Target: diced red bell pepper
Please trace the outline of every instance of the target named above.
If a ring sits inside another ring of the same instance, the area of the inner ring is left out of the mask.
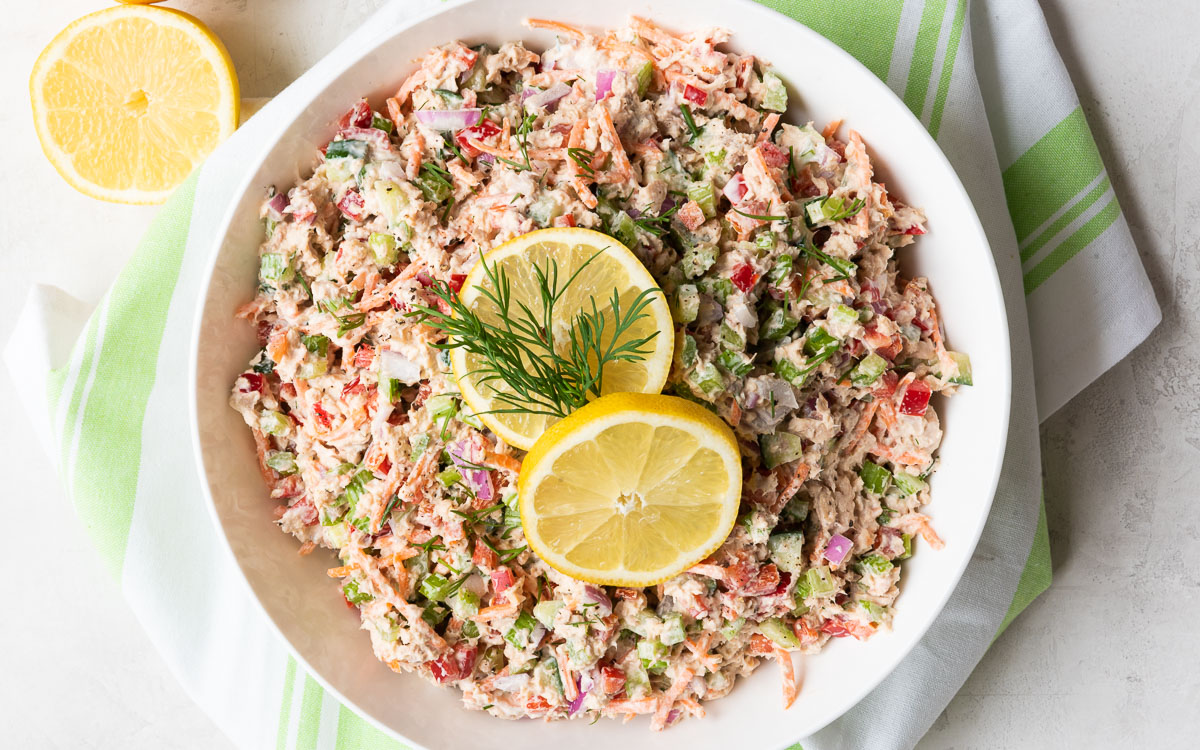
[[[926,233],[926,230],[918,225],[914,225],[903,232],[904,235],[922,235]]]
[[[600,668],[598,687],[604,694],[613,695],[622,691],[625,687],[626,677],[623,671],[613,666],[606,665]]]
[[[498,564],[498,557],[495,552],[488,548],[481,540],[476,539],[472,559],[473,563],[478,566],[488,568],[495,568]]]
[[[758,656],[774,654],[774,644],[766,637],[759,633],[755,633],[751,637],[747,650],[749,654]]]
[[[360,193],[355,190],[349,190],[337,204],[338,208],[348,217],[357,221],[362,219],[365,213],[365,202]]]
[[[814,643],[818,640],[818,632],[813,628],[802,618],[798,618],[793,623],[793,632],[800,641],[802,647],[810,645]]]
[[[820,627],[821,631],[833,637],[845,637],[852,634],[844,619],[838,617],[834,617],[822,623]]]
[[[244,372],[240,378],[245,380],[247,385],[238,389],[242,393],[254,392],[262,393],[264,385],[264,378],[262,374],[251,372]]]
[[[307,526],[315,525],[318,520],[318,512],[314,504],[306,497],[290,506],[289,511],[295,510],[297,515],[303,524]]]
[[[526,708],[530,711],[547,711],[551,708],[549,704],[542,696],[534,696],[527,701]]]
[[[686,100],[699,107],[703,107],[707,103],[708,94],[707,92],[690,84],[686,84],[684,90],[683,95]]]
[[[558,227],[576,227],[576,222],[574,216],[571,214],[564,214],[553,218],[553,226]]]
[[[757,147],[768,166],[778,168],[785,167],[788,163],[788,153],[775,144],[769,141],[762,141]]]
[[[332,419],[331,415],[324,409],[320,403],[315,403],[313,406],[313,411],[317,420],[326,431],[330,428]]]
[[[461,642],[451,652],[446,653],[434,660],[427,662],[434,680],[440,684],[459,680],[470,675],[473,670],[477,654],[477,647]]]
[[[758,276],[749,264],[740,264],[734,268],[731,277],[731,281],[738,289],[744,293],[748,293],[758,281]]]
[[[514,583],[514,578],[510,570],[506,567],[500,567],[493,571],[490,575],[493,586],[497,593],[501,593],[511,587]]]
[[[872,392],[876,398],[889,399],[895,392],[899,378],[897,374],[893,371],[889,370],[882,375],[877,385]]]
[[[371,367],[374,361],[374,350],[372,346],[365,344],[361,344],[357,349],[354,356],[353,363],[356,367],[363,369],[367,369]]]
[[[900,413],[911,416],[923,416],[926,412],[932,393],[930,386],[922,380],[918,380],[911,383],[905,391],[900,408]]]
[[[373,117],[368,103],[366,99],[361,99],[338,120],[339,128],[355,127],[362,128],[368,128],[371,126]]]
[[[743,200],[749,189],[741,172],[737,172],[726,184],[723,189],[723,194],[733,205],[737,205]]]
[[[458,131],[455,136],[455,140],[466,156],[477,157],[481,152],[470,145],[469,141],[474,140],[480,142],[485,142],[489,139],[501,133],[501,128],[490,120],[484,119],[475,125]]]
[[[699,228],[705,221],[703,210],[696,201],[690,200],[682,205],[677,212],[677,216],[681,222],[688,230],[693,231]]]
[[[343,399],[350,395],[363,392],[364,390],[359,377],[356,377],[344,386],[341,394]]]
[[[466,274],[451,274],[449,284],[450,289],[456,293],[457,293],[461,290],[466,278]]]
[[[417,279],[420,284],[425,287],[432,287],[436,280],[425,271],[420,271],[417,275]]]

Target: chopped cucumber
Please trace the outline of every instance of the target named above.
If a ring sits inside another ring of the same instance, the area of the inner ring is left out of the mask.
[[[884,494],[892,482],[892,473],[887,469],[869,460],[864,460],[859,472],[865,488],[870,492],[880,495]]]
[[[697,287],[693,284],[681,284],[677,287],[675,299],[676,322],[687,323],[695,321],[698,315],[700,298]]]
[[[768,540],[768,549],[770,558],[780,570],[799,575],[806,567],[803,551],[805,536],[802,532],[788,532],[772,535]]]
[[[509,641],[512,645],[518,649],[523,649],[529,644],[533,630],[539,623],[533,616],[526,612],[521,612],[511,628],[505,633],[504,638]]]
[[[372,232],[369,237],[368,244],[375,262],[382,267],[389,267],[395,264],[400,256],[395,239],[392,235],[378,232]]]
[[[381,180],[374,183],[376,199],[379,204],[382,215],[388,220],[389,224],[395,223],[409,203],[408,198],[397,183],[385,180]]]
[[[861,558],[858,564],[861,570],[865,572],[869,570],[881,575],[886,573],[894,567],[892,562],[877,553],[873,553]]]
[[[295,274],[287,256],[276,253],[264,253],[260,259],[259,275],[261,280],[265,282],[279,283],[289,281]]]
[[[706,219],[712,218],[716,212],[716,200],[714,188],[711,182],[706,181],[699,183],[694,183],[689,185],[686,192],[689,199],[697,203],[701,209]]]
[[[760,448],[766,469],[773,469],[781,465],[798,459],[803,453],[803,442],[801,438],[793,434],[785,432],[778,432],[773,434],[760,436]]]
[[[660,639],[664,645],[669,646],[683,642],[686,638],[686,634],[681,615],[677,613],[667,615],[664,619],[664,624]]]
[[[849,373],[850,379],[854,386],[864,387],[873,384],[887,368],[888,362],[882,357],[872,352],[860,361]]]
[[[949,378],[948,382],[953,384],[969,386],[973,385],[972,369],[970,359],[968,355],[964,353],[950,351],[949,355],[956,365],[957,373]]]
[[[741,377],[747,375],[753,368],[753,361],[742,352],[730,350],[724,350],[719,353],[717,361],[719,365],[737,377]]]
[[[894,475],[895,486],[906,496],[914,494],[927,488],[927,483],[919,477],[905,472],[897,471]]]
[[[780,77],[772,71],[765,71],[762,77],[763,93],[761,99],[761,104],[764,109],[781,113],[786,111],[788,99],[786,87]]]
[[[680,263],[685,277],[692,279],[700,277],[714,265],[718,254],[716,246],[710,243],[700,243],[689,249],[684,254]]]
[[[837,589],[837,582],[833,577],[828,566],[823,565],[816,567],[810,568],[805,575],[807,585],[811,595],[819,597],[826,597],[834,593]]]
[[[746,348],[746,339],[744,335],[727,323],[723,322],[720,329],[720,343],[724,348],[740,352]]]
[[[553,625],[556,614],[564,605],[561,601],[550,600],[540,601],[533,609],[534,617],[543,625],[548,629],[553,629]]]
[[[279,412],[275,411],[264,411],[260,417],[259,421],[260,429],[267,434],[275,436],[281,436],[287,433],[291,425],[291,421],[286,416]]]
[[[633,220],[624,210],[616,212],[611,222],[610,230],[610,234],[629,248],[633,248],[637,246],[638,242],[636,231],[636,226]]]
[[[292,452],[284,451],[276,451],[268,454],[265,462],[267,466],[284,476],[295,474],[298,470],[295,460],[295,456]]]
[[[790,627],[781,618],[770,618],[759,623],[759,630],[774,643],[782,648],[790,650],[799,648],[801,643]]]

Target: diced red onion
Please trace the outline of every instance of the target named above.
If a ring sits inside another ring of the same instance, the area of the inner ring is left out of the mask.
[[[571,87],[563,82],[559,82],[544,91],[539,92],[529,97],[526,101],[527,106],[534,108],[545,108],[557,102],[571,92]]]
[[[472,490],[480,500],[489,501],[494,497],[493,487],[490,472],[481,469],[469,468],[476,463],[472,444],[465,442],[452,444],[448,449],[448,453],[454,464],[459,467],[461,473]]]
[[[582,678],[577,678],[576,682],[577,688],[577,697],[569,703],[569,716],[574,716],[581,708],[591,684],[584,688],[583,679],[587,679],[590,684],[590,677],[585,674]]]
[[[659,209],[660,215],[665,213],[678,205],[678,202],[674,196],[668,195],[661,204]]]
[[[741,304],[734,304],[729,306],[727,313],[729,318],[747,328],[753,327],[757,321],[757,318],[747,305]]]
[[[482,115],[482,110],[477,107],[472,109],[446,110],[416,110],[415,115],[417,120],[431,129],[441,131],[455,131],[470,127],[478,123]]]
[[[642,212],[635,208],[631,207],[626,210],[626,212],[629,216],[634,219],[638,219],[642,214]]]
[[[463,584],[463,588],[481,597],[487,593],[488,588],[488,584],[484,577],[478,574],[471,574]]]
[[[277,193],[266,203],[266,210],[268,217],[275,221],[280,221],[283,217],[283,211],[289,206],[289,201],[287,193]]]
[[[839,534],[835,534],[830,539],[824,551],[824,558],[835,564],[840,564],[852,548],[853,544],[849,539]]]
[[[612,613],[612,602],[602,588],[598,586],[590,584],[585,584],[582,597],[585,603],[595,604],[595,614],[602,618]]]
[[[696,324],[701,326],[715,323],[723,319],[724,315],[724,308],[710,296],[703,294],[700,297],[698,313]]]
[[[480,162],[488,164],[494,164],[495,158],[492,154],[484,153],[480,153],[477,158]]]
[[[346,140],[359,140],[369,142],[373,146],[381,150],[390,150],[392,145],[388,135],[385,131],[375,128],[347,127],[340,130],[338,135],[339,139]]]
[[[761,397],[757,390],[754,390],[749,392],[744,400],[743,409],[748,410],[754,409],[760,401]]]
[[[596,92],[595,97],[596,101],[600,101],[611,92],[612,85],[617,71],[609,70],[599,70],[597,73]]]
[[[531,87],[527,87],[522,90],[521,97],[521,101],[524,102],[533,96],[537,94],[541,90]]]
[[[380,375],[385,378],[396,379],[408,385],[416,384],[420,379],[420,369],[418,365],[397,352],[385,349],[380,352]]]

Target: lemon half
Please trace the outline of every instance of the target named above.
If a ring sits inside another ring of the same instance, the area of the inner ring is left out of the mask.
[[[738,512],[742,486],[740,453],[732,431],[721,419],[697,404],[674,396],[622,393],[601,397],[551,427],[524,459],[519,479],[519,504],[525,536],[532,550],[549,565],[572,578],[608,585],[644,587],[669,579],[711,554],[729,536]]]
[[[547,269],[551,261],[557,265],[560,290],[574,273],[586,264],[555,305],[552,324],[556,350],[562,354],[569,341],[573,323],[580,311],[591,311],[593,300],[599,312],[606,315],[607,330],[612,331],[611,301],[615,290],[619,293],[623,314],[642,292],[658,286],[637,257],[617,240],[595,231],[579,228],[537,230],[504,243],[487,254],[469,273],[460,292],[460,300],[486,323],[503,324],[501,314],[484,292],[495,289],[484,268],[497,275],[502,270],[510,282],[512,299],[508,317],[519,314],[521,304],[540,315],[542,300],[534,268]],[[488,413],[512,407],[496,397],[499,392],[513,392],[504,381],[485,379],[486,358],[457,347],[449,352],[452,368],[465,402],[487,426],[505,442],[527,451],[557,417],[535,413]],[[643,316],[624,332],[621,342],[655,335],[644,348],[650,350],[641,360],[609,362],[603,370],[602,394],[622,392],[658,393],[662,390],[670,370],[674,343],[672,318],[663,293],[653,294]]]
[[[109,8],[79,18],[56,36],[37,59],[30,78],[31,103],[37,134],[48,160],[73,187],[90,196],[109,201],[140,204],[161,203],[221,141],[233,132],[238,122],[238,84],[230,57],[221,42],[195,18],[179,11],[132,3]]]

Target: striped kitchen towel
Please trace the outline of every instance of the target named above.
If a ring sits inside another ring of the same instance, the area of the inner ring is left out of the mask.
[[[1042,506],[1037,424],[1140,343],[1159,320],[1159,312],[1080,107],[1034,0],[909,0],[903,1],[765,0],[766,4],[800,20],[847,49],[896,91],[936,138],[966,184],[989,237],[1004,288],[1011,335],[1014,399],[1005,464],[989,521],[962,582],[926,637],[887,680],[835,724],[802,741],[805,748],[904,748],[913,746],[944,708],[998,632],[1050,582],[1049,548]],[[246,123],[164,206],[132,260],[94,311],[52,288],[35,288],[5,354],[13,379],[80,515],[142,624],[183,686],[240,748],[403,748],[336,700],[291,657],[249,595],[210,522],[192,465],[185,370],[198,288],[220,219],[245,163],[266,137],[266,117]],[[327,57],[267,105],[281,118],[303,106],[306,91],[320,90],[346,59],[380,33],[442,5],[432,0],[396,0],[387,4]]]

